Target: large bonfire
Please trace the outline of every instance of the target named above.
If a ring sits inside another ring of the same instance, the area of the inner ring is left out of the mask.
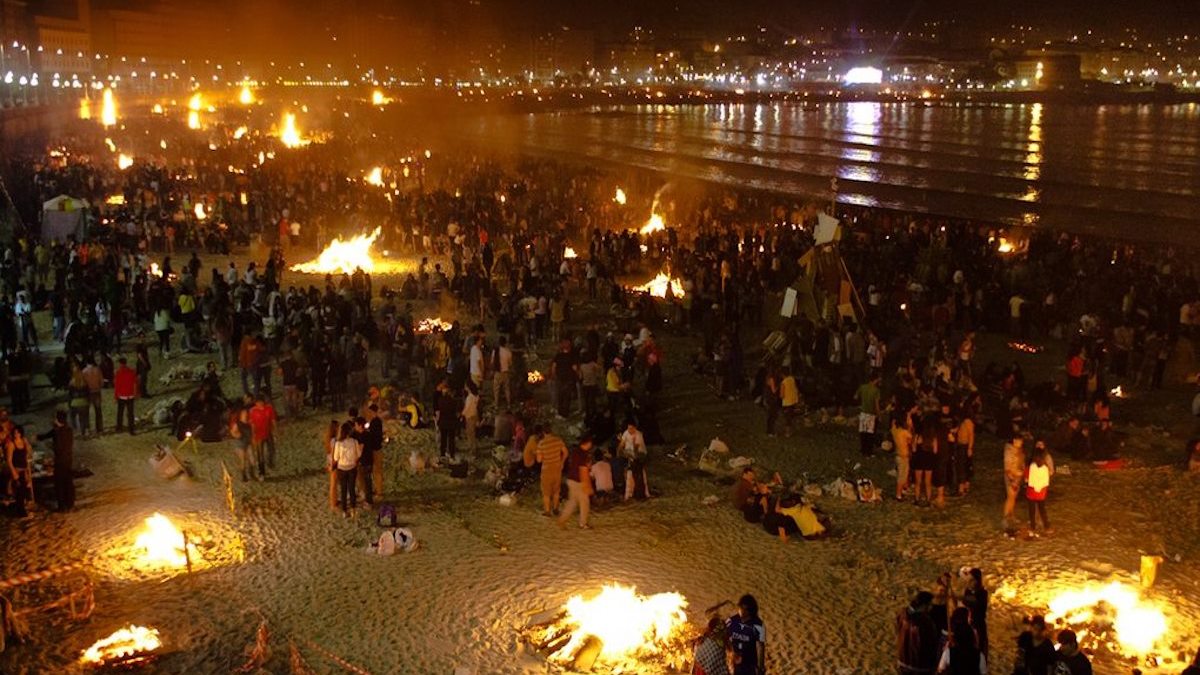
[[[381,233],[381,229],[377,227],[369,234],[355,236],[345,240],[336,237],[319,255],[315,260],[293,265],[290,270],[311,274],[351,274],[360,269],[364,272],[380,274],[397,274],[407,269],[404,264],[396,261],[374,258],[371,254],[372,246]]]

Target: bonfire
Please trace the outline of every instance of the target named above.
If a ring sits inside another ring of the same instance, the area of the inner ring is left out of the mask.
[[[678,669],[686,663],[688,628],[686,612],[687,600],[679,593],[661,593],[649,596],[641,595],[632,587],[611,583],[590,597],[575,595],[560,610],[543,613],[532,618],[523,631],[525,640],[552,662],[566,665],[574,670],[586,672],[600,665],[614,672],[642,672],[655,669]]]
[[[615,193],[613,201],[620,205],[625,205],[627,201],[626,192],[621,188],[617,186]]]
[[[653,279],[646,283],[639,286],[632,287],[631,290],[638,292],[643,292],[659,298],[666,298],[668,289],[675,298],[682,298],[685,294],[681,280],[669,276],[665,273],[659,272]]]
[[[156,513],[145,520],[145,530],[135,539],[135,549],[141,552],[142,566],[151,567],[181,568],[188,567],[200,560],[200,555],[194,544],[188,542],[186,535],[173,524],[170,519],[160,513]]]
[[[103,90],[102,99],[101,122],[104,127],[109,127],[114,126],[117,122],[117,113],[116,104],[112,89],[107,87]]]
[[[296,122],[296,114],[289,112],[283,114],[283,117],[278,135],[283,145],[289,148],[301,147],[309,144],[309,140],[302,137],[298,129]]]
[[[569,246],[565,248],[563,257],[566,259],[574,259],[578,258],[578,253],[571,247]]]
[[[382,231],[378,227],[369,235],[360,235],[344,240],[336,238],[320,253],[317,259],[291,266],[290,270],[311,274],[350,274],[360,269],[367,273],[386,274],[397,274],[407,269],[403,263],[375,258],[370,253],[371,247]]]
[[[664,230],[665,228],[665,222],[662,216],[657,213],[652,213],[645,225],[638,232],[643,235],[647,235]]]
[[[135,667],[143,665],[152,660],[162,645],[159,630],[137,625],[131,625],[120,629],[96,642],[83,652],[81,659],[82,663],[104,667],[116,666],[125,667]]]
[[[542,383],[545,379],[544,375],[541,372],[536,370],[528,371],[527,378],[527,383],[532,385]]]
[[[452,328],[452,324],[438,317],[420,319],[415,328],[415,332],[419,334],[430,334],[436,332],[446,332]]]

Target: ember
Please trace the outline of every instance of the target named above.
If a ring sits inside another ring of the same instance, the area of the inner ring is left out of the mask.
[[[1015,341],[1007,343],[1009,348],[1018,351],[1031,354],[1037,354],[1042,352],[1043,348],[1040,346]]]
[[[429,334],[438,331],[444,332],[452,329],[452,324],[436,317],[432,318],[421,319],[417,324],[414,331],[419,334]]]
[[[141,626],[132,625],[120,629],[105,638],[99,640],[82,653],[81,662],[102,666],[114,664],[129,666],[142,664],[149,660],[162,644],[158,630]]]

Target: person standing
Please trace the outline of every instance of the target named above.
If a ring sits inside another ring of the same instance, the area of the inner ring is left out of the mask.
[[[797,380],[791,369],[786,368],[779,385],[779,395],[786,436],[791,436],[793,426],[800,410],[801,397]]]
[[[464,422],[466,434],[466,441],[472,454],[478,450],[477,431],[480,421],[480,398],[477,386],[473,380],[468,380],[464,388],[464,402],[462,412],[462,418]]]
[[[726,620],[726,628],[733,667],[731,675],[763,675],[766,671],[765,646],[765,628],[759,616],[758,604],[753,595],[745,594],[738,600],[738,613]]]
[[[954,611],[949,618],[948,633],[948,641],[941,653],[936,672],[940,675],[985,675],[987,671],[987,659],[978,646],[977,637],[969,621],[969,610],[961,607]]]
[[[875,426],[880,412],[880,376],[879,372],[873,372],[866,383],[862,384],[855,393],[855,400],[860,403],[859,425],[860,451],[865,457],[873,454],[876,444]]]
[[[984,655],[988,655],[988,633],[987,618],[989,594],[982,581],[982,571],[978,568],[971,568],[967,573],[967,585],[961,597],[961,605],[970,611],[970,623],[976,634],[978,647]]]
[[[1010,442],[1005,445],[1003,458],[1006,487],[1006,498],[1004,506],[1003,517],[1005,528],[1010,527],[1019,491],[1026,474],[1025,454],[1023,449],[1024,439],[1019,432],[1014,432]]]
[[[1059,632],[1057,637],[1058,647],[1058,660],[1053,671],[1055,675],[1093,675],[1092,665],[1084,653],[1083,654],[1079,646],[1077,637],[1074,631],[1066,629]]]
[[[575,355],[571,349],[570,340],[559,340],[559,351],[553,358],[550,369],[550,377],[554,384],[554,395],[558,417],[565,420],[570,414],[571,403],[578,379],[579,371]]]
[[[129,435],[134,435],[136,422],[135,409],[135,402],[138,391],[138,378],[135,371],[127,365],[127,359],[123,356],[118,359],[118,366],[113,377],[114,397],[116,401],[116,431],[120,432],[123,427],[123,418],[127,418]]]
[[[54,470],[53,479],[57,509],[61,512],[69,511],[74,507],[75,493],[73,470],[73,452],[74,432],[68,423],[66,411],[56,410],[52,429],[38,436],[38,440],[51,440],[54,459]]]
[[[254,470],[254,465],[252,451],[252,438],[253,432],[249,422],[249,402],[244,402],[231,413],[229,424],[229,432],[235,443],[235,454],[238,460],[242,481],[247,482]]]
[[[1014,661],[1013,675],[1042,675],[1051,673],[1057,658],[1052,642],[1046,635],[1046,626],[1044,616],[1036,615],[1028,620],[1028,628],[1018,636],[1016,657]]]
[[[897,675],[928,675],[934,672],[938,660],[939,632],[930,614],[934,596],[929,591],[920,591],[914,597],[911,602],[897,614]]]
[[[563,465],[568,454],[567,449],[560,437],[546,431],[543,427],[539,427],[534,455],[540,467],[540,483],[543,502],[543,516],[552,517],[558,510],[561,492]],[[526,456],[526,466],[532,466],[532,462]]]
[[[260,390],[257,382],[259,365],[262,359],[262,345],[253,333],[247,333],[243,337],[239,347],[239,364],[242,388],[244,394],[252,394],[258,397]],[[251,379],[255,380],[254,391],[250,390]]]
[[[579,512],[580,529],[592,529],[589,523],[590,497],[593,492],[591,477],[591,460],[593,443],[591,437],[586,435],[580,439],[578,446],[570,450],[566,463],[566,472],[568,492],[568,499],[562,510],[557,523],[560,528],[564,527],[577,508]]]
[[[435,420],[439,436],[439,449],[442,457],[452,457],[457,454],[456,441],[458,430],[459,413],[460,411],[447,383],[443,381],[437,387],[437,394],[435,406]]]
[[[371,456],[369,481],[370,485],[369,490],[364,479],[364,492],[369,495],[373,494],[380,497],[383,493],[383,458],[384,432],[383,421],[379,414],[377,403],[372,403],[367,407],[366,424],[362,436],[362,443],[364,455],[369,452]],[[367,503],[372,503],[369,498]]]
[[[252,432],[252,449],[254,461],[258,468],[258,479],[262,482],[265,478],[267,468],[274,469],[275,444],[274,435],[277,420],[275,410],[271,404],[262,395],[258,395],[249,413],[249,422]]]
[[[964,496],[969,493],[971,479],[973,478],[973,456],[975,441],[975,424],[971,412],[964,410],[962,419],[955,430],[954,461],[954,473],[958,482],[957,488],[959,496]]]
[[[32,449],[20,426],[12,426],[8,432],[4,447],[6,463],[9,474],[17,511],[21,515],[27,515],[27,503],[33,502],[32,457]]]
[[[507,337],[501,336],[498,341],[498,345],[493,354],[493,404],[499,409],[502,392],[504,396],[504,406],[509,407],[512,402],[511,369],[513,361],[513,353],[507,342]]]
[[[347,421],[342,424],[339,430],[338,437],[334,444],[333,455],[333,468],[336,472],[339,489],[339,505],[345,517],[350,517],[356,513],[357,503],[357,496],[355,488],[355,478],[357,474],[361,452],[361,446],[353,437],[353,421]]]
[[[1035,448],[1032,463],[1028,466],[1025,479],[1027,484],[1026,495],[1028,502],[1030,533],[1036,532],[1036,520],[1039,515],[1043,528],[1048,534],[1051,530],[1046,511],[1045,505],[1051,474],[1051,469],[1047,462],[1045,446],[1039,443]]]
[[[149,390],[149,374],[151,371],[151,364],[146,345],[143,343],[137,346],[136,353],[136,370],[138,381],[138,392],[140,397],[150,398],[152,395]]]
[[[913,436],[911,426],[911,417],[906,416],[894,416],[891,421],[892,427],[891,431],[895,455],[896,473],[896,488],[895,497],[896,501],[903,501],[905,492],[908,488],[910,469],[910,457],[912,452]]]
[[[82,375],[87,387],[89,407],[95,412],[95,426],[97,437],[102,433],[102,391],[104,380],[102,371],[90,357],[82,371]]]

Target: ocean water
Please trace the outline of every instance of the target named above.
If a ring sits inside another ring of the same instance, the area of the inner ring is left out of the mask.
[[[585,158],[659,170],[668,174],[823,199],[833,196],[831,179],[837,177],[837,201],[1018,225],[1055,228],[1135,239],[1200,245],[1200,104],[1078,105],[1055,103],[843,102],[800,104],[640,105],[472,118],[464,132],[476,140],[514,145],[527,151]]]

